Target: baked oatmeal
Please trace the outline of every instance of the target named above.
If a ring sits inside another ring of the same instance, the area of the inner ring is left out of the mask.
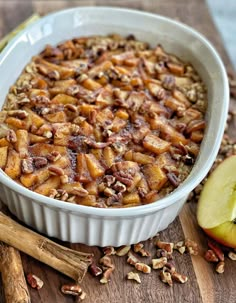
[[[153,202],[172,192],[189,174],[198,155],[205,128],[206,92],[204,84],[191,64],[184,62],[174,55],[168,53],[159,45],[152,49],[147,43],[136,40],[132,34],[125,38],[115,34],[108,36],[96,36],[76,38],[62,43],[56,47],[48,45],[38,56],[33,57],[7,95],[5,105],[0,114],[0,166],[8,176],[27,188],[37,193],[57,199],[78,204],[97,207],[130,207]]]

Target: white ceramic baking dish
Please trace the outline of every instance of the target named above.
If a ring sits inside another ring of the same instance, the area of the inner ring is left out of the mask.
[[[158,232],[166,228],[176,217],[180,211],[189,193],[198,185],[208,172],[217,154],[223,134],[228,108],[228,85],[226,73],[220,58],[210,43],[201,35],[191,28],[173,20],[161,16],[132,10],[106,7],[80,7],[53,13],[43,18],[20,33],[6,48],[0,56],[0,107],[3,104],[6,94],[32,56],[40,52],[48,44],[55,45],[61,41],[75,37],[100,34],[118,33],[122,35],[133,34],[139,39],[148,42],[154,46],[159,42],[168,51],[193,64],[205,82],[208,88],[207,128],[198,159],[191,173],[184,183],[175,191],[161,200],[150,204],[131,208],[117,209],[100,209],[72,204],[52,199],[33,192],[21,186],[0,171],[0,196],[11,212],[28,225],[45,234],[66,241],[84,243],[90,245],[104,246],[109,245],[117,246],[125,244],[135,243],[153,236]]]

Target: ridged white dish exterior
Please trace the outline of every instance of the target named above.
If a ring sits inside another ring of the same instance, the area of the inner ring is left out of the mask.
[[[123,35],[133,34],[139,39],[149,42],[153,46],[159,43],[163,45],[165,49],[192,63],[206,83],[208,88],[207,128],[200,155],[190,175],[184,183],[174,192],[160,201],[147,205],[123,209],[99,209],[67,203],[42,196],[30,191],[13,181],[0,170],[0,196],[11,212],[28,225],[45,234],[66,241],[84,243],[90,245],[105,246],[109,245],[116,246],[134,243],[148,239],[167,227],[177,216],[191,190],[200,183],[209,170],[217,154],[222,137],[228,109],[228,86],[226,74],[221,61],[214,49],[202,36],[190,28],[184,25],[160,16],[124,9],[83,7],[62,11],[43,18],[18,35],[6,48],[0,56],[0,76],[1,80],[0,93],[0,108],[3,103],[10,86],[15,82],[24,67],[30,60],[32,56],[37,54],[48,44],[55,44],[70,38],[95,34],[119,33]]]
[[[61,211],[48,205],[41,204],[36,201],[27,198],[2,185],[3,193],[3,199],[6,201],[10,211],[16,215],[20,220],[33,227],[40,232],[47,234],[49,236],[58,238],[64,241],[85,243],[91,245],[108,246],[106,245],[119,246],[125,244],[130,244],[145,240],[156,234],[157,232],[166,228],[176,217],[186,199],[180,200],[171,206],[159,210],[147,215],[142,215],[133,217],[117,218],[108,217],[101,219],[101,217],[86,215],[70,211]]]

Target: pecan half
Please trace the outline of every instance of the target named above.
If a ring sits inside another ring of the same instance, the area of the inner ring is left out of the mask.
[[[93,262],[89,267],[89,272],[94,276],[98,276],[102,274],[102,269]]]
[[[60,159],[61,158],[61,154],[57,151],[53,151],[49,154],[47,154],[46,158],[49,160],[47,161],[54,162]]]
[[[216,244],[211,241],[208,241],[208,246],[212,249],[215,254],[219,259],[220,261],[224,261],[224,254],[221,248]]]
[[[48,163],[47,159],[43,157],[33,157],[33,162],[35,167],[39,169],[40,168],[45,167]]]
[[[87,196],[89,194],[87,190],[81,187],[73,187],[73,191],[71,193],[78,196],[83,197]]]
[[[162,81],[162,83],[163,87],[169,90],[171,90],[175,88],[175,77],[171,75],[165,75]]]
[[[156,245],[158,247],[165,250],[170,254],[174,253],[173,252],[174,243],[168,242],[163,242],[159,240],[157,240]]]
[[[52,165],[48,167],[49,172],[53,175],[63,176],[64,174],[64,170],[61,168],[56,166],[52,166]]]

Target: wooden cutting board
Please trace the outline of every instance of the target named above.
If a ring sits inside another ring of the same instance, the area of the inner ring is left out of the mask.
[[[178,241],[187,237],[195,240],[200,245],[200,252],[198,256],[181,255],[175,251],[174,261],[178,271],[188,276],[189,280],[186,284],[182,285],[175,283],[172,288],[161,283],[157,272],[153,271],[150,275],[141,274],[141,284],[125,280],[125,274],[133,269],[126,264],[126,257],[113,257],[116,269],[109,284],[102,285],[88,273],[81,284],[87,294],[85,302],[96,303],[128,303],[175,302],[182,303],[186,302],[197,303],[221,303],[225,302],[236,303],[236,263],[227,259],[225,273],[221,275],[215,273],[213,265],[206,262],[202,256],[207,247],[205,235],[198,226],[196,220],[196,203],[190,202],[185,205],[179,217],[164,231],[160,233],[160,239],[168,241]],[[208,10],[205,0],[177,0],[159,0],[136,0],[86,0],[77,1],[61,0],[25,0],[11,1],[0,0],[0,38],[33,13],[46,14],[52,11],[75,6],[94,5],[119,6],[139,9],[167,16],[185,23],[193,27],[202,33],[212,42],[219,52],[228,70],[233,71],[221,39],[214,25]],[[47,266],[23,254],[22,255],[25,273],[33,273],[39,276],[44,282],[44,287],[39,291],[30,289],[32,303],[66,303],[75,302],[74,298],[62,295],[60,291],[60,285],[73,282],[71,280]],[[63,244],[78,250],[93,252],[97,261],[102,254],[101,249],[97,247],[88,247],[84,245],[64,243]],[[144,243],[146,248],[154,254],[155,250],[150,239]],[[231,136],[236,137],[235,124],[231,124],[229,131]],[[0,281],[0,302],[5,303],[2,286]],[[233,107],[235,101],[231,100]]]

